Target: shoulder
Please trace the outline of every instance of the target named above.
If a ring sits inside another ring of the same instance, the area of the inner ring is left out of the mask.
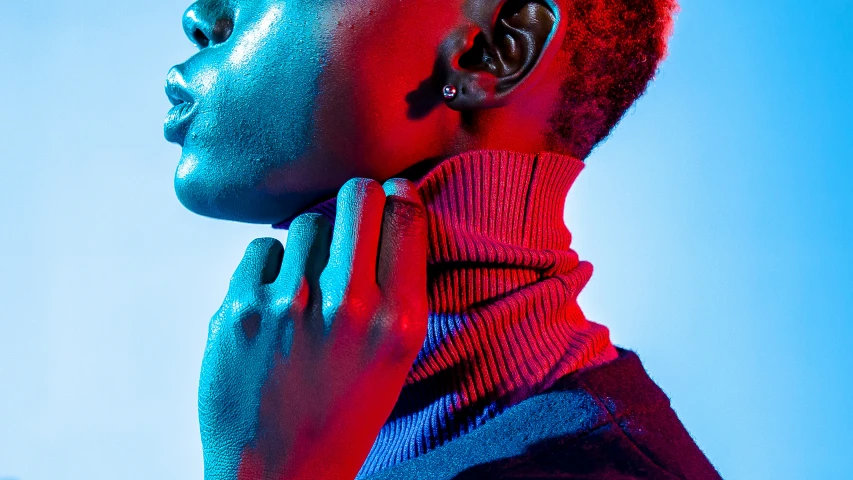
[[[621,349],[619,357],[608,364],[571,374],[561,379],[548,391],[514,405],[481,426],[431,452],[369,477],[369,480],[392,479],[419,479],[442,480],[539,478],[629,479],[633,478],[670,479],[715,479],[719,476],[689,436],[669,406],[669,400],[647,375],[637,355]]]
[[[471,431],[423,455],[360,480],[409,479],[443,480],[477,478],[500,478],[499,473],[519,468],[527,468],[533,460],[533,452],[553,440],[581,436],[598,428],[607,421],[606,414],[589,394],[574,390],[560,390],[537,395],[508,408],[498,415]]]

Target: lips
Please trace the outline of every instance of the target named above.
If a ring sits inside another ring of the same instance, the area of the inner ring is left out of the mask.
[[[167,75],[166,87],[165,88],[166,94],[173,106],[167,114],[164,124],[164,134],[167,140],[183,146],[190,125],[195,115],[197,104],[187,88],[183,76],[177,67],[173,67]]]

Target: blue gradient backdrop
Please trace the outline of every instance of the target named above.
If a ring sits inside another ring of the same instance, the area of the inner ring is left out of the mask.
[[[669,58],[652,87],[607,142],[595,152],[569,198],[567,218],[581,256],[596,265],[595,277],[581,298],[588,316],[611,327],[615,342],[637,349],[692,434],[727,479],[853,479],[853,414],[853,227],[853,3],[848,0],[684,0]],[[150,0],[141,4],[95,0],[24,2],[9,0],[0,32],[0,387],[0,476],[26,480],[189,479],[203,476],[196,412],[196,387],[208,320],[223,298],[229,277],[251,238],[279,234],[269,229],[204,219],[184,210],[173,195],[172,176],[180,151],[162,139],[161,126],[168,104],[162,89],[166,70],[194,52],[179,28],[185,2]]]

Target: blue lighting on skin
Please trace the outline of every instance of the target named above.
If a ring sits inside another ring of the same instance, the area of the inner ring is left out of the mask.
[[[208,28],[209,43],[184,63],[173,68],[167,76],[167,92],[175,105],[166,120],[166,138],[182,145],[182,155],[175,174],[175,190],[180,201],[189,209],[201,215],[257,223],[278,221],[292,202],[288,192],[270,191],[271,176],[299,176],[292,166],[311,146],[314,127],[313,114],[318,82],[327,54],[321,39],[318,2],[302,0],[237,2],[218,12],[211,11],[213,2],[193,4],[186,12],[184,22],[191,30],[213,24],[221,17],[233,20],[233,30],[228,38],[218,43]],[[242,295],[230,296],[210,324],[208,349],[222,350],[205,354],[200,383],[200,403],[211,407],[200,413],[202,436],[209,440],[205,445],[205,466],[209,470],[233,477],[242,448],[256,434],[261,385],[266,379],[271,359],[241,362],[238,370],[223,368],[220,360],[246,348],[222,320],[254,307]],[[230,442],[212,442],[207,431],[214,428],[229,432]],[[231,387],[226,391],[220,391],[223,384]]]
[[[328,56],[328,42],[323,37],[322,3],[303,0],[234,2],[220,12],[212,12],[209,5],[194,4],[185,15],[184,24],[214,23],[217,18],[229,17],[233,18],[233,31],[228,39],[220,43],[213,41],[185,62],[169,71],[167,91],[192,105],[180,104],[174,108],[167,119],[166,137],[184,147],[175,178],[175,190],[180,201],[189,209],[201,215],[255,223],[274,223],[283,219],[282,212],[289,212],[294,204],[303,203],[293,185],[302,183],[305,169],[294,170],[293,165],[311,148],[314,129],[314,105],[319,92],[318,81]],[[277,186],[283,177],[288,188]]]

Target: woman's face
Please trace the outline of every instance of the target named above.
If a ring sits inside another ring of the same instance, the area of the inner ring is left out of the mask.
[[[443,117],[451,113],[441,105],[441,79],[435,79],[434,69],[441,41],[464,19],[462,6],[446,0],[201,0],[190,6],[183,19],[188,36],[199,45],[200,51],[168,72],[167,93],[175,106],[167,116],[165,130],[167,139],[183,146],[174,184],[179,198],[187,208],[202,215],[252,223],[276,223],[331,195],[350,177],[389,178],[421,159],[442,154],[439,139]]]

